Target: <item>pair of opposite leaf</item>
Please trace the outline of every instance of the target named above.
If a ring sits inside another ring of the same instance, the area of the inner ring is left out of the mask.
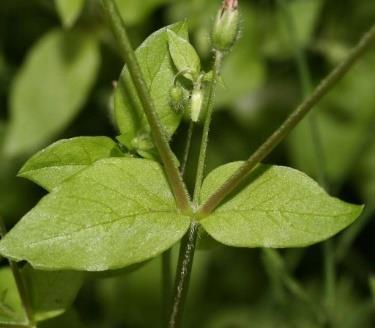
[[[32,180],[50,191],[7,235],[0,243],[0,254],[15,260],[26,260],[36,268],[45,269],[69,269],[93,271],[116,269],[144,261],[161,253],[180,240],[194,218],[181,214],[176,204],[160,164],[151,160],[126,156],[114,141],[106,137],[78,137],[57,142],[33,156],[22,168],[19,175]],[[357,218],[362,210],[361,206],[348,204],[330,196],[306,175],[291,168],[259,164],[251,173],[243,184],[220,206],[212,213],[200,221],[201,227],[212,237],[223,244],[240,247],[301,247],[326,239],[346,227]],[[187,23],[177,23],[155,32],[137,49],[136,54],[157,111],[166,133],[171,137],[179,124],[182,116],[170,107],[169,91],[174,82],[176,74],[185,64],[180,67],[175,57],[172,61],[170,46],[175,35],[187,40]],[[120,131],[129,141],[149,131],[149,127],[126,67],[121,74],[115,97],[115,116]],[[211,172],[203,182],[200,197],[201,204],[240,166],[241,161],[224,165]],[[181,62],[187,52],[181,51]],[[196,72],[200,70],[198,57]]]

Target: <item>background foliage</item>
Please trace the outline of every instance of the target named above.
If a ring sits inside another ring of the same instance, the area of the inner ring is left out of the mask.
[[[236,249],[213,244],[203,238],[196,256],[186,318],[187,326],[216,328],[237,327],[321,327],[322,312],[329,311],[334,327],[374,327],[374,319],[374,262],[375,172],[375,73],[375,50],[371,50],[316,108],[316,117],[323,142],[323,156],[316,158],[304,122],[266,161],[298,168],[315,178],[317,161],[323,163],[330,193],[350,202],[366,204],[365,212],[355,225],[334,238],[333,245],[337,262],[334,294],[328,306],[321,244],[304,249],[285,250],[278,253],[259,250]],[[77,136],[118,135],[113,124],[111,108],[113,81],[117,80],[123,66],[111,34],[104,21],[99,1],[55,0],[1,0],[0,9],[0,211],[9,228],[36,203],[45,191],[29,182],[14,176],[31,154],[58,139]],[[294,59],[293,45],[283,16],[276,2],[271,0],[241,1],[242,25],[241,38],[224,64],[223,85],[219,91],[208,153],[207,172],[226,162],[245,159],[301,99],[303,94]],[[161,317],[161,292],[160,259],[155,259],[133,272],[105,279],[88,276],[71,309],[60,317],[43,322],[42,327],[154,327]],[[314,85],[340,61],[359,37],[373,22],[375,14],[375,2],[365,0],[294,0],[287,2],[295,21],[297,41],[305,48]],[[207,66],[210,56],[208,49],[208,30],[220,1],[188,0],[117,0],[124,18],[130,27],[133,44],[137,47],[152,31],[188,17],[191,39]],[[0,304],[18,304],[17,296],[9,294],[6,287],[12,284],[6,261],[0,259]],[[185,122],[172,140],[174,149],[181,155],[187,126]],[[193,183],[195,160],[190,160],[187,173],[189,185]],[[42,299],[40,315],[47,315],[60,309],[44,309]],[[199,138],[193,140],[193,152],[198,149]],[[37,273],[29,279],[41,279]]]

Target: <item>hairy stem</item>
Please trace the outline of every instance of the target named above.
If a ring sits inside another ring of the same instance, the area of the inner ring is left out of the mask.
[[[184,183],[181,175],[175,163],[172,151],[170,147],[159,118],[156,112],[153,100],[152,100],[143,75],[128,36],[126,29],[114,0],[103,0],[104,9],[119,46],[122,55],[128,67],[129,72],[142,105],[149,124],[151,128],[151,132],[156,146],[158,150],[163,163],[166,174],[175,198],[177,205],[182,212],[187,213],[191,212],[190,202],[186,187]]]
[[[35,325],[34,315],[29,294],[22,276],[22,274],[16,262],[9,260],[9,264],[16,283],[17,288],[28,322],[28,327],[32,328],[36,326]],[[3,219],[0,216],[0,237],[3,238],[7,232]],[[19,325],[18,327],[24,327],[26,326]],[[17,327],[17,326],[8,326],[11,327]]]
[[[169,328],[175,328],[180,327],[184,308],[184,306],[187,295],[192,266],[195,250],[196,242],[199,230],[199,224],[196,222],[192,222],[187,233],[181,242],[174,293],[173,305],[170,317]],[[222,58],[222,54],[216,51],[215,54],[213,68],[213,77],[208,89],[208,93],[206,103],[206,114],[202,136],[201,144],[198,162],[193,201],[195,207],[198,201],[202,182],[203,180],[209,129],[212,118],[214,103],[214,99],[217,76],[220,69]]]
[[[194,129],[194,122],[192,121],[190,121],[187,134],[185,146],[184,150],[183,157],[180,169],[181,175],[184,176],[186,168],[191,147],[191,142]]]
[[[223,56],[221,52],[215,50],[213,69],[213,77],[208,89],[208,94],[206,104],[206,113],[203,130],[197,168],[195,184],[193,200],[194,206],[198,205],[199,196],[204,175],[204,172],[206,157],[208,142],[208,137],[214,106],[214,99],[217,80]]]
[[[166,250],[162,255],[162,298],[163,314],[162,312],[163,318],[163,326],[167,326],[170,306],[170,302],[172,289],[172,283],[171,260],[171,249]]]
[[[199,229],[199,224],[196,222],[192,222],[187,233],[181,241],[181,244],[174,290],[173,302],[168,325],[169,328],[177,328],[181,326],[183,312],[188,290],[190,279],[197,238]]]
[[[375,25],[373,25],[368,32],[366,32],[359,42],[352,50],[347,59],[331,72],[318,86],[315,90],[295,111],[291,113],[281,126],[261,145],[239,169],[220,187],[210,197],[201,207],[197,213],[198,218],[203,218],[212,212],[220,203],[227,196],[246,178],[247,174],[275,148],[288,134],[305,116],[336,84],[362,56],[368,48],[372,45],[375,38]]]

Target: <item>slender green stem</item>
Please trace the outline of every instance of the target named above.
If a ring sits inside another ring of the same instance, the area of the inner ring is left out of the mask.
[[[181,242],[174,292],[173,304],[169,324],[169,328],[175,328],[180,327],[185,303],[187,295],[192,266],[195,250],[196,242],[199,230],[199,224],[193,221],[191,224],[187,233]],[[207,99],[205,103],[206,107],[206,114],[203,131],[197,169],[197,170],[193,200],[195,207],[198,201],[198,200],[204,173],[204,167],[205,163],[209,129],[212,118],[214,103],[213,105],[214,99],[217,76],[220,69],[222,58],[222,54],[219,52],[215,52],[213,68],[213,77],[208,89]]]
[[[290,41],[294,49],[294,55],[302,88],[303,97],[305,98],[309,96],[313,90],[312,79],[310,71],[304,50],[299,43],[296,31],[296,28],[294,20],[289,8],[286,4],[285,0],[277,0],[280,8],[283,15],[290,39]],[[311,112],[308,116],[308,123],[314,151],[317,162],[316,173],[319,184],[325,188],[327,187],[325,173],[325,159],[322,144],[321,136],[320,136],[318,123],[314,112]]]
[[[181,241],[180,253],[178,262],[176,279],[174,289],[173,303],[168,326],[170,328],[177,328],[181,326],[183,312],[188,290],[190,279],[192,266],[195,252],[196,242],[198,234],[199,228],[199,224],[196,222],[192,222],[187,233]]]
[[[190,121],[188,129],[184,151],[183,156],[183,158],[180,169],[181,175],[184,176],[190,152],[191,146],[191,142],[194,129],[194,125],[195,125],[193,121]]]
[[[206,113],[202,136],[199,156],[195,184],[193,200],[194,206],[197,206],[201,187],[204,175],[204,171],[206,159],[206,155],[208,143],[208,137],[214,106],[214,101],[217,78],[219,73],[223,55],[220,51],[215,51],[214,57],[213,72],[213,77],[208,89],[208,93],[206,103]]]
[[[172,288],[172,282],[171,261],[171,249],[166,250],[162,255],[162,290],[163,320],[163,326],[167,327],[169,311],[170,309],[170,304]]]
[[[304,96],[307,97],[312,91],[312,80],[305,53],[298,41],[294,19],[289,9],[284,0],[277,0],[284,17],[291,41],[294,47],[295,57],[296,62]],[[335,260],[333,254],[333,248],[332,241],[328,240],[322,244],[324,261],[325,301],[327,317],[327,323],[331,325],[332,317],[332,312],[335,302],[335,279],[336,275],[335,271]],[[312,112],[307,117],[310,130],[310,135],[312,142],[317,165],[316,168],[316,173],[319,182],[326,190],[328,186],[325,175],[325,159],[322,145],[322,141],[320,136],[318,123],[314,112]]]
[[[25,285],[24,278],[23,280],[22,274],[16,262],[9,260],[9,263],[18,291],[28,322],[28,327],[32,328],[36,326],[35,325],[34,315],[31,302],[28,291]],[[7,232],[3,219],[0,216],[0,237],[3,238]]]
[[[373,44],[375,37],[375,24],[370,29],[361,39],[358,44],[354,47],[346,60],[336,68],[322,81],[311,95],[293,112],[289,116],[284,122],[249,158],[218,190],[213,193],[197,212],[197,217],[202,218],[208,215],[219,205],[222,200],[226,197],[242,182],[249,172],[273,150],[288,134],[305,116],[336,84],[361,57],[368,48]]]
[[[165,171],[178,206],[181,211],[187,213],[191,212],[190,202],[187,190],[181,175],[175,163],[172,151],[170,147],[159,118],[155,109],[154,103],[151,97],[144,78],[127,33],[126,29],[114,0],[103,0],[104,9],[114,34],[116,38],[123,57],[127,65],[136,90],[142,105],[149,124],[154,141],[164,165]]]

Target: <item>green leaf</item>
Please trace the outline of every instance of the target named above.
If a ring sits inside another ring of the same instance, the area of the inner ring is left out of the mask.
[[[68,269],[94,271],[117,269],[147,260],[161,253],[170,247],[184,235],[190,223],[190,218],[182,215],[177,210],[174,199],[160,165],[150,160],[127,158],[110,158],[98,161],[57,187],[40,201],[38,205],[28,213],[23,218],[5,237],[0,243],[0,252],[3,256],[18,260],[26,260],[36,268],[45,269]]]
[[[179,73],[180,72],[188,70],[189,72],[182,74],[187,78],[194,81],[197,77],[200,72],[201,67],[200,64],[200,59],[196,51],[189,41],[179,36],[171,30],[167,30],[168,36],[168,41],[170,54],[177,69]]]
[[[78,292],[82,285],[84,276],[82,272],[76,271],[45,271],[35,270],[27,265],[23,272],[27,282],[27,286],[28,290],[31,295],[32,305],[35,312],[35,319],[38,321],[46,320],[60,315],[70,308],[77,295]]]
[[[36,183],[49,191],[71,176],[82,170],[99,159],[122,156],[121,151],[113,140],[107,137],[78,137],[74,138],[61,140],[47,147],[30,158],[20,170],[18,176],[26,178]]]
[[[31,151],[43,145],[57,134],[69,123],[82,107],[94,82],[99,62],[99,55],[97,41],[77,31],[65,32],[54,30],[43,37],[32,49],[28,55],[12,86],[10,98],[10,121],[4,147],[5,154],[12,156]]]
[[[201,221],[203,227],[213,238],[226,245],[241,247],[270,247],[274,248],[289,247],[300,247],[312,244],[328,238],[348,226],[359,216],[363,207],[346,203],[338,199],[331,197],[313,181],[303,173],[287,167],[259,165],[249,176],[246,182],[241,189],[206,218]],[[235,162],[220,167],[209,174],[205,180],[202,187],[201,201],[203,202],[243,163]]]
[[[22,271],[22,275],[26,284],[31,301],[36,321],[41,321],[55,317],[63,313],[70,307],[76,296],[83,282],[83,272],[55,271],[51,272],[34,270],[30,266],[26,266]],[[18,289],[11,270],[9,267],[5,267],[0,270],[0,281],[2,282],[0,286],[0,324],[27,324],[27,319],[19,294]]]
[[[65,28],[69,28],[72,27],[78,18],[84,6],[85,2],[85,0],[55,0],[56,7],[61,20]]]
[[[23,307],[11,269],[8,267],[4,267],[0,269],[0,324],[27,324],[27,319]]]
[[[373,275],[372,275],[369,280],[370,287],[372,295],[374,307],[375,305],[375,276]]]
[[[322,0],[291,0],[293,1],[288,1],[286,5],[293,21],[297,40],[299,45],[304,48],[310,43],[313,34],[319,20],[321,9],[324,3]],[[262,16],[266,35],[262,43],[263,51],[269,56],[279,58],[285,58],[293,55],[293,46],[290,41],[290,36],[287,25],[286,25],[284,13],[279,8],[271,16],[265,19],[263,14]]]
[[[135,0],[115,0],[118,6],[120,13],[124,20],[127,25],[133,25],[138,24],[144,20],[158,7],[166,3],[170,2],[170,0],[141,0],[143,1]]]
[[[141,67],[158,115],[167,134],[171,136],[178,126],[181,120],[181,115],[175,112],[170,106],[169,91],[173,83],[174,76],[177,72],[171,60],[168,48],[168,42],[167,29],[174,30],[181,37],[187,39],[187,23],[181,22],[166,27],[154,33],[147,38],[136,51],[136,55]],[[115,92],[115,113],[117,124],[121,133],[127,135],[127,138],[131,140],[136,137],[150,132],[150,128],[133,84],[126,65],[121,74],[118,85]]]

